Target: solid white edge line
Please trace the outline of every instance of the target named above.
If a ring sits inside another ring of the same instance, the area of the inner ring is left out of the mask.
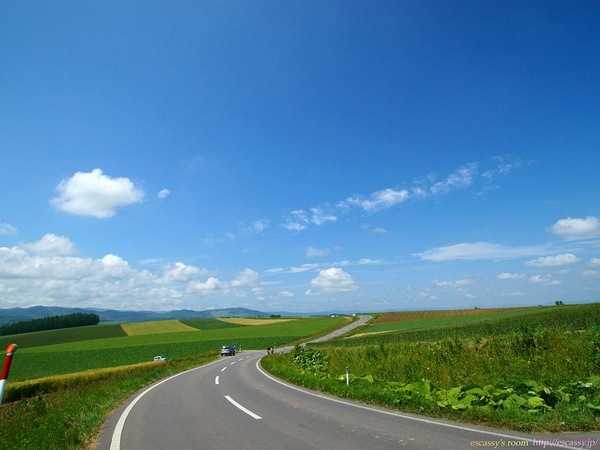
[[[227,400],[233,405],[245,413],[257,420],[261,420],[263,418],[250,410],[241,405],[228,395],[224,395],[225,399]]]
[[[416,417],[390,411],[382,410],[342,400],[328,396],[315,393],[284,382],[272,376],[262,369],[260,363],[262,358],[259,358],[256,363],[256,367],[260,373],[269,379],[288,388],[301,392],[308,395],[327,400],[340,404],[387,415],[395,416],[404,419],[464,431],[509,439],[521,440],[525,440],[531,443],[535,443],[536,439],[529,438],[516,435],[512,435],[489,431],[452,424],[424,418]],[[581,450],[580,448],[557,444],[553,445],[548,444],[548,447],[562,448],[572,450]],[[541,438],[537,440],[542,440],[545,438]]]
[[[128,416],[131,412],[133,408],[140,399],[149,392],[160,385],[177,377],[202,368],[218,363],[223,360],[216,360],[211,362],[179,373],[171,376],[154,384],[146,389],[133,399],[122,413],[117,422],[111,438],[110,450],[120,450],[121,438],[125,423]]]
[[[218,385],[219,385],[219,378],[218,374],[215,378],[215,384]]]

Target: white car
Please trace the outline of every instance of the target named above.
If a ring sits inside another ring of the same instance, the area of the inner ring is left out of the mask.
[[[162,356],[158,355],[153,358],[153,361],[166,361],[166,358]]]

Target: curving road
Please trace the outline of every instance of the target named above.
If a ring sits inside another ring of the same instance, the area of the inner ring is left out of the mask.
[[[97,445],[97,449],[124,450],[230,450],[259,450],[278,449],[295,450],[318,449],[344,450],[361,449],[472,449],[475,441],[515,441],[522,438],[511,433],[480,427],[468,426],[389,411],[329,397],[287,384],[273,378],[260,368],[260,359],[265,352],[245,352],[235,357],[228,358],[179,374],[153,385],[135,396],[107,420]],[[532,441],[527,441],[528,447],[536,447]]]

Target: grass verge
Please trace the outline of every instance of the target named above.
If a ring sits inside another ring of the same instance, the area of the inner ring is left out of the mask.
[[[490,424],[525,431],[557,431],[596,430],[600,428],[600,333],[592,329],[581,333],[565,333],[559,330],[541,330],[534,333],[516,331],[509,335],[488,338],[484,340],[462,339],[449,339],[438,342],[425,342],[356,347],[313,347],[263,359],[263,367],[274,375],[294,383],[342,397],[355,399],[396,409],[469,422]],[[344,375],[346,367],[350,373],[350,385],[346,386]]]
[[[55,382],[53,386],[56,391],[9,403],[0,407],[0,450],[75,449],[86,448],[96,436],[106,416],[133,393],[145,386],[165,377],[208,362],[216,358],[216,353],[212,352],[200,356],[171,361],[165,364],[149,364],[112,369],[108,372],[94,375],[90,372],[76,380],[76,374],[70,376],[71,382]]]

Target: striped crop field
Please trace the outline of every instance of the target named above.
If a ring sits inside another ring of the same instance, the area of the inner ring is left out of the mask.
[[[238,327],[243,325],[236,324],[213,318],[208,319],[196,319],[182,320],[183,323],[191,327],[201,330],[207,330],[227,328],[233,328]]]
[[[268,319],[246,318],[221,318],[222,321],[229,323],[238,325],[251,326],[269,325],[279,323],[289,322],[298,319]]]
[[[554,311],[553,307],[529,307],[525,308],[507,308],[430,311],[391,312],[378,315],[374,320],[354,333],[355,337],[399,331],[404,331],[424,329],[441,328],[459,326],[491,320],[523,316],[528,314]]]
[[[165,333],[187,332],[194,331],[198,329],[185,324],[178,320],[160,320],[158,321],[151,321],[130,323],[126,323],[121,325],[124,331],[128,336],[149,335]]]

